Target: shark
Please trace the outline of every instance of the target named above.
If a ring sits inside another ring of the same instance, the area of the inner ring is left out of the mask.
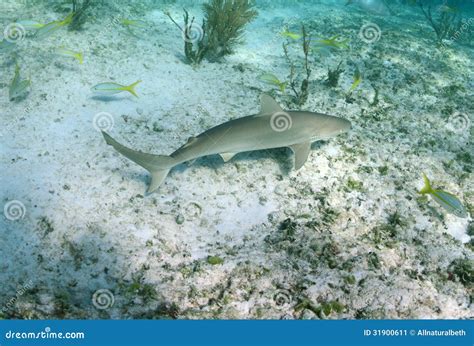
[[[194,137],[190,137],[186,143],[169,155],[155,155],[134,150],[121,144],[104,131],[101,132],[107,144],[112,146],[119,153],[149,171],[152,176],[146,193],[151,193],[158,189],[172,168],[184,162],[191,161],[204,156],[219,154],[226,163],[238,153],[259,150],[288,147],[294,152],[294,169],[298,170],[305,164],[311,149],[312,142],[331,138],[337,135],[348,131],[351,127],[351,122],[343,118],[319,113],[304,111],[285,111],[270,95],[262,94],[260,98],[260,112],[254,115],[237,118],[213,127]]]

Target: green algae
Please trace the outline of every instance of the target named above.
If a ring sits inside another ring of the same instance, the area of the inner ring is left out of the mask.
[[[209,256],[207,259],[207,263],[211,264],[212,265],[219,265],[224,263],[224,261],[221,257],[217,256]]]

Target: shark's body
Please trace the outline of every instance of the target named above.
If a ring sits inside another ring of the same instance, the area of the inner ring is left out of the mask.
[[[117,151],[146,169],[152,174],[152,180],[147,192],[152,192],[159,187],[171,168],[179,164],[207,155],[220,154],[226,163],[236,154],[242,152],[283,147],[289,147],[295,152],[295,169],[299,169],[306,161],[313,141],[330,138],[349,129],[351,125],[349,121],[336,117],[318,113],[298,111],[284,111],[270,96],[262,95],[261,113],[254,115],[240,118],[223,123],[208,130],[195,137],[191,137],[188,142],[169,156],[153,155],[132,150],[120,144],[107,134],[103,133],[107,144],[112,145]]]

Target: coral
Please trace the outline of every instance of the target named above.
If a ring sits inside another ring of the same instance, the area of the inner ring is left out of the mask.
[[[207,263],[211,264],[212,265],[216,265],[223,264],[224,260],[220,257],[216,256],[209,256],[207,259]]]
[[[333,87],[333,88],[337,86],[341,73],[345,72],[343,68],[341,68],[342,60],[337,66],[336,68],[332,70],[329,67],[328,70],[326,82],[328,86]]]
[[[311,42],[311,38],[306,29],[303,24],[301,29],[302,33],[302,47],[304,55],[304,59],[302,65],[302,77],[296,75],[296,64],[291,60],[288,48],[289,44],[284,42],[283,46],[284,54],[288,63],[290,66],[290,72],[289,85],[293,93],[293,100],[297,105],[301,105],[305,103],[308,97],[308,93],[309,79],[311,75],[311,70],[309,66],[309,58]],[[302,79],[299,89],[297,84],[298,84],[300,79]]]
[[[190,19],[188,11],[184,9],[184,29],[175,21],[169,12],[164,12],[171,20],[180,30],[183,34],[184,42],[184,47],[185,55],[187,62],[194,64],[199,64],[203,60],[208,49],[208,45],[206,43],[206,22],[204,19],[202,26],[198,26],[194,22],[195,18],[194,17]],[[196,33],[198,35],[195,37]]]
[[[437,39],[438,43],[440,43],[449,36],[455,33],[459,28],[461,24],[461,19],[457,12],[453,11],[453,12],[445,10],[446,11],[440,11],[441,13],[437,19],[434,19],[432,13],[432,9],[430,5],[425,6],[424,1],[419,1],[418,4],[423,14],[437,35]]]
[[[207,43],[208,49],[206,53],[208,59],[212,61],[232,53],[233,47],[240,42],[242,37],[245,26],[257,16],[257,12],[254,8],[255,4],[250,0],[212,0],[208,3],[203,5],[204,10],[207,35]]]
[[[82,27],[86,20],[87,16],[86,12],[92,4],[94,0],[72,0],[72,11],[74,14],[71,22],[69,25],[69,30],[78,30]]]
[[[184,9],[184,28],[179,25],[172,17],[169,12],[164,12],[180,30],[183,34],[185,55],[188,62],[194,64],[198,64],[205,58],[211,61],[215,61],[233,52],[233,47],[237,44],[241,42],[244,29],[245,26],[257,16],[257,12],[254,8],[254,3],[250,0],[213,0],[203,5],[205,16],[201,27],[194,22],[194,17],[190,19],[188,11]]]

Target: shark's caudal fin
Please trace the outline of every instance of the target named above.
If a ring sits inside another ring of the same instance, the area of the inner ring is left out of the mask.
[[[126,157],[149,171],[152,177],[151,182],[146,193],[150,193],[158,188],[166,177],[172,167],[176,164],[176,160],[168,156],[148,154],[133,150],[119,143],[106,133],[102,132],[103,135],[107,144],[111,145],[117,151]]]

